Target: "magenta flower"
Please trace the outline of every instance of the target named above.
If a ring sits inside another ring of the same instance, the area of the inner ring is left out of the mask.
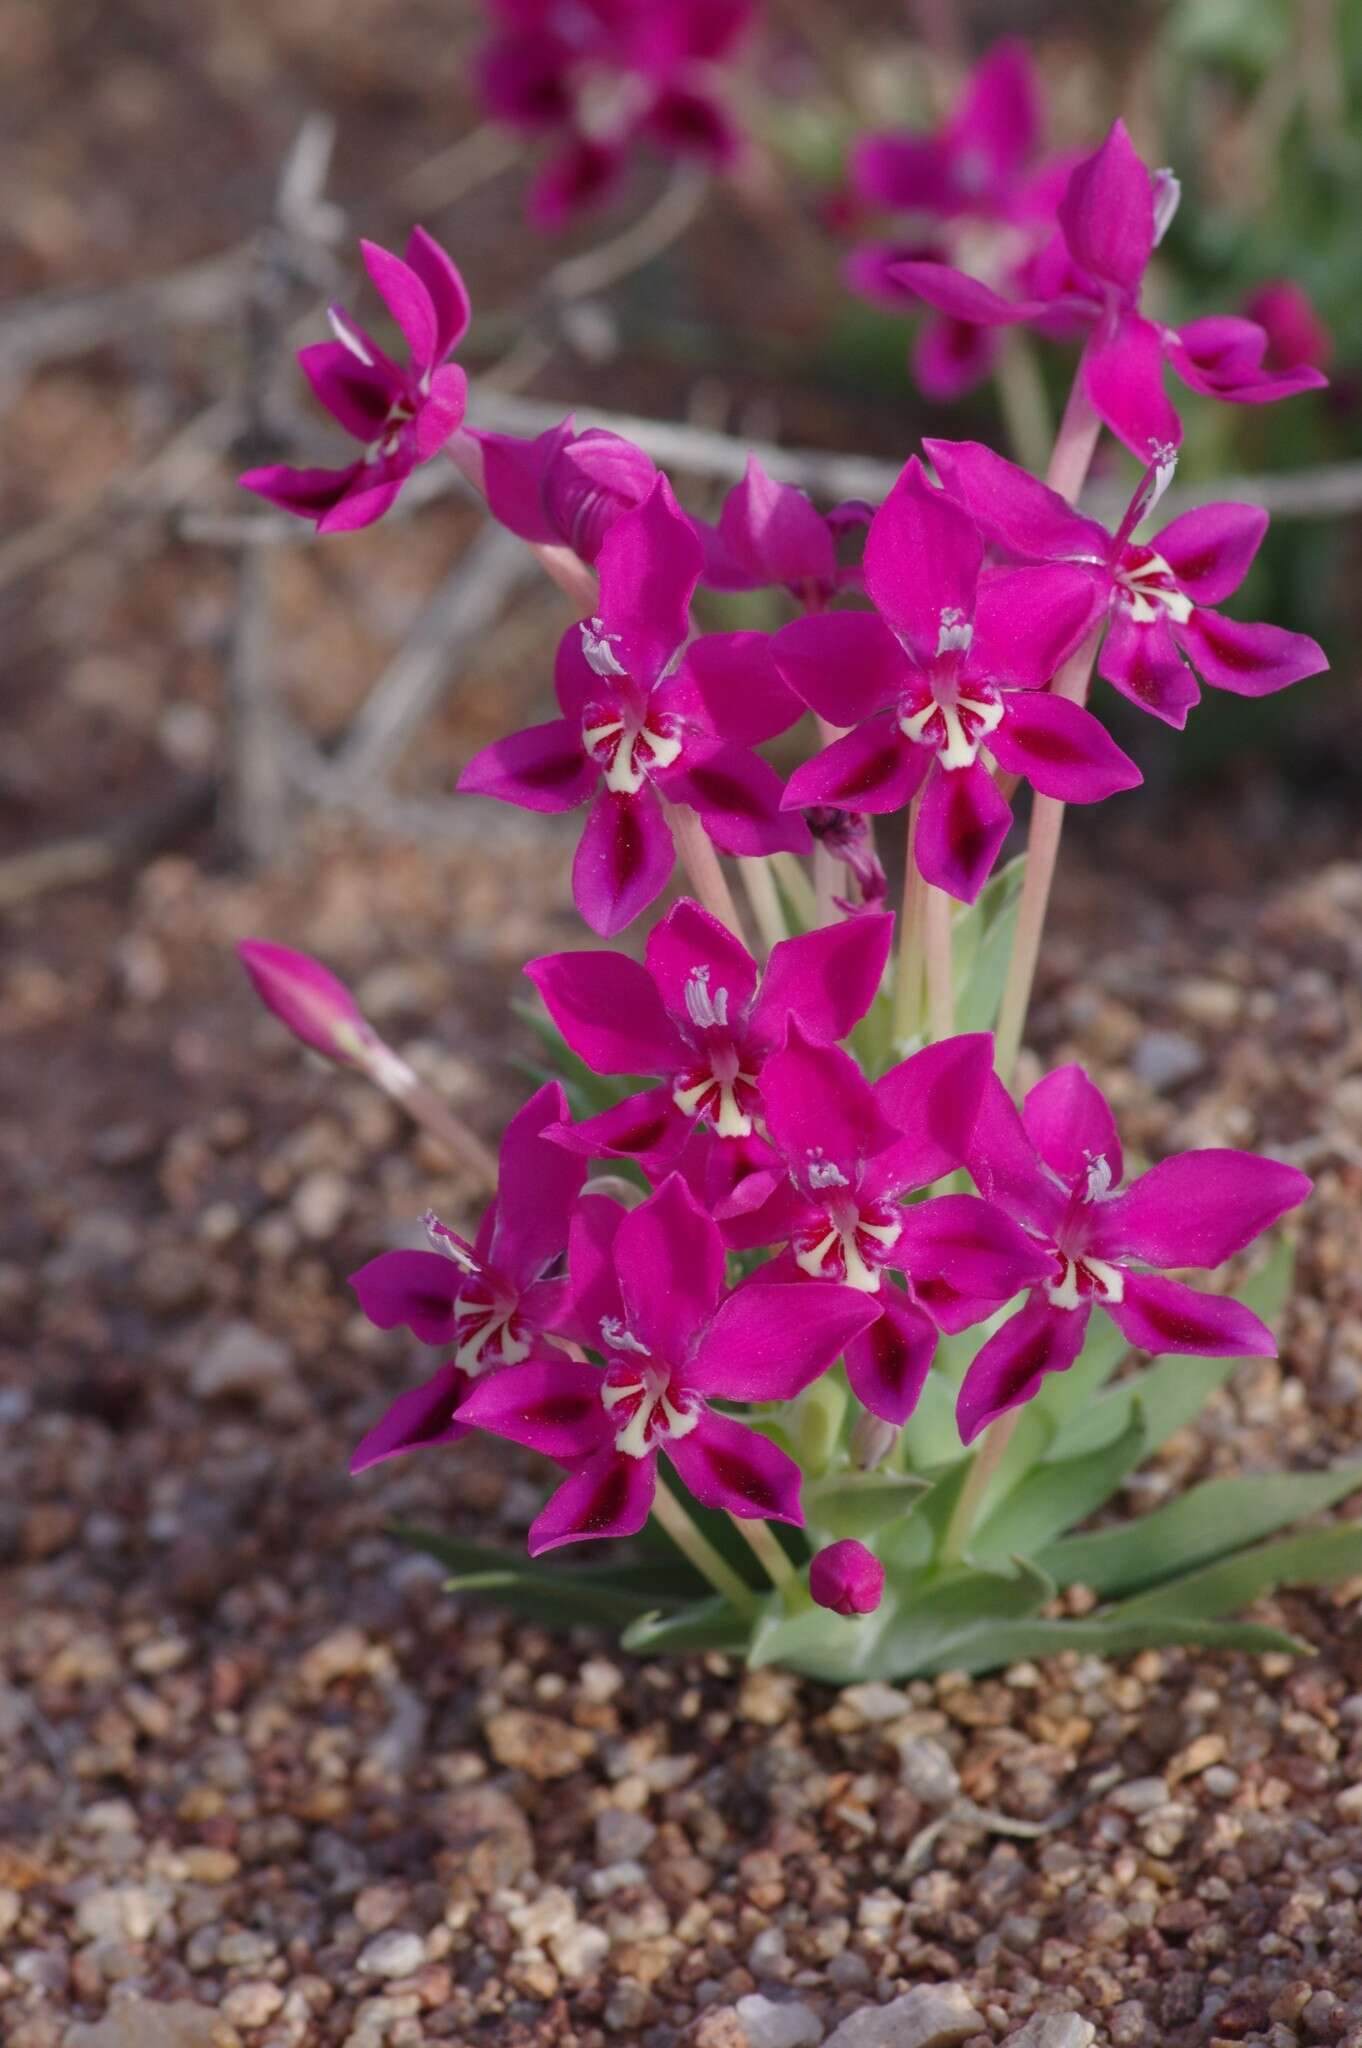
[[[1144,462],[1180,443],[1181,421],[1163,389],[1164,362],[1194,391],[1239,404],[1261,404],[1324,385],[1325,379],[1309,365],[1274,371],[1264,364],[1268,335],[1254,322],[1233,316],[1212,316],[1175,329],[1153,321],[1140,312],[1141,286],[1148,263],[1177,206],[1178,184],[1168,171],[1152,175],[1136,153],[1123,123],[1117,122],[1100,148],[1073,170],[1057,210],[1058,232],[1027,264],[1018,297],[1006,297],[980,278],[943,264],[914,261],[895,266],[893,277],[950,318],[990,329],[1027,322],[1055,335],[1087,335],[1081,370],[1086,395],[1100,419]]]
[[[378,1256],[349,1276],[365,1315],[381,1330],[406,1327],[424,1344],[455,1347],[452,1355],[428,1381],[400,1396],[358,1446],[351,1461],[352,1474],[404,1451],[457,1441],[470,1427],[459,1412],[475,1380],[523,1361],[562,1328],[570,1308],[566,1278],[559,1269],[567,1249],[571,1214],[585,1178],[586,1166],[543,1135],[568,1114],[562,1087],[555,1082],[544,1085],[508,1124],[501,1145],[498,1190],[471,1245],[429,1214],[425,1224],[432,1249],[395,1251]]]
[[[881,908],[887,895],[887,877],[876,852],[869,820],[864,815],[819,805],[805,812],[806,822],[816,844],[821,845],[842,862],[855,886],[855,897],[834,897],[833,901],[846,916]]]
[[[961,1387],[956,1420],[967,1444],[992,1419],[1034,1396],[1045,1375],[1071,1367],[1081,1351],[1092,1307],[1105,1309],[1131,1346],[1153,1353],[1275,1356],[1275,1338],[1257,1316],[1234,1300],[1201,1292],[1165,1276],[1166,1267],[1214,1268],[1241,1251],[1310,1193],[1309,1177],[1287,1165],[1237,1150],[1211,1148],[1172,1156],[1121,1189],[1124,1159],[1109,1105],[1080,1067],[1073,1065],[1054,1071],[1029,1092],[1020,1114],[997,1077],[990,1079],[970,1150],[969,1170],[981,1192],[1021,1224],[1051,1259],[1051,1273],[976,1356]]]
[[[925,1047],[870,1086],[846,1052],[809,1039],[794,1013],[783,1048],[765,1062],[760,1094],[774,1157],[768,1169],[750,1172],[716,1212],[727,1242],[739,1249],[782,1243],[789,1252],[764,1271],[834,1283],[873,1299],[878,1312],[846,1349],[847,1380],[862,1405],[889,1423],[902,1424],[916,1404],[934,1353],[938,1327],[957,1331],[980,1319],[1045,1270],[1025,1232],[998,1209],[976,1198],[954,1194],[905,1208],[903,1200],[964,1163],[993,1058],[989,1034],[962,1036]],[[908,1279],[907,1291],[882,1284],[886,1268]]]
[[[1042,690],[1085,631],[1094,609],[1091,575],[1070,563],[982,573],[983,541],[971,517],[928,481],[914,457],[871,522],[865,549],[865,583],[876,612],[830,612],[792,622],[773,637],[773,658],[787,685],[830,724],[854,728],[791,776],[783,801],[787,808],[828,805],[873,813],[897,811],[922,790],[913,854],[923,877],[962,901],[974,901],[991,871],[1012,819],[1010,808],[981,757],[985,747],[1000,767],[1065,801],[1093,802],[1141,782],[1139,771],[1087,710]]]
[[[665,1083],[558,1133],[560,1141],[588,1157],[632,1157],[655,1175],[671,1170],[696,1123],[704,1122],[723,1140],[749,1139],[759,1114],[763,1065],[782,1042],[788,1018],[797,1015],[810,1037],[831,1040],[844,1036],[867,1013],[881,982],[893,931],[889,915],[858,918],[777,943],[763,973],[738,939],[698,903],[682,898],[648,934],[645,966],[615,952],[573,952],[533,960],[525,969],[571,1050],[598,1074],[664,1074]]]
[[[845,1289],[753,1284],[724,1293],[724,1251],[718,1230],[676,1175],[632,1212],[596,1196],[583,1201],[572,1239],[572,1281],[576,1313],[605,1366],[546,1356],[508,1367],[474,1388],[463,1405],[463,1419],[543,1453],[567,1467],[570,1473],[528,1532],[531,1556],[573,1541],[635,1534],[652,1508],[659,1451],[668,1457],[681,1481],[701,1504],[742,1517],[802,1523],[799,1467],[770,1440],[710,1407],[710,1401],[788,1401],[826,1369],[874,1311]]]
[[[860,587],[858,566],[839,562],[837,549],[842,537],[867,526],[873,508],[861,501],[845,501],[824,515],[802,489],[771,479],[755,455],[749,454],[743,479],[728,492],[716,527],[696,522],[707,551],[703,581],[711,588],[733,592],[783,587],[805,610],[820,611],[843,589]]]
[[[985,533],[1020,557],[1092,565],[1095,619],[1105,612],[1110,624],[1097,664],[1099,673],[1139,707],[1180,729],[1199,698],[1197,674],[1209,685],[1243,696],[1263,696],[1327,669],[1327,658],[1313,638],[1268,624],[1247,624],[1223,617],[1215,607],[1240,586],[1268,527],[1268,515],[1258,506],[1214,504],[1180,515],[1144,544],[1131,538],[1169,475],[1166,465],[1148,470],[1115,534],[1074,511],[1061,496],[981,444],[927,441],[927,449],[948,493],[960,502]]]
[[[850,163],[851,193],[865,206],[904,218],[904,232],[854,251],[846,264],[847,283],[862,296],[898,311],[919,296],[897,274],[904,261],[964,262],[996,288],[1020,291],[1027,263],[1053,230],[1055,209],[1073,162],[1069,157],[1036,161],[1042,120],[1038,82],[1026,44],[1009,37],[993,46],[976,68],[953,115],[935,135],[872,133],[857,141]],[[997,353],[996,337],[987,327],[946,314],[928,315],[913,350],[913,375],[926,396],[953,400],[993,371]]]
[[[346,1065],[363,1067],[393,1056],[360,1011],[348,988],[313,957],[269,941],[251,939],[239,942],[235,949],[261,1001],[301,1043],[328,1059]]]
[[[1262,283],[1245,302],[1244,315],[1263,329],[1267,337],[1266,362],[1271,369],[1292,369],[1304,363],[1325,370],[1333,353],[1333,337],[1304,288],[1295,280],[1280,278]]]
[[[809,1592],[816,1605],[848,1617],[873,1613],[882,1601],[885,1579],[885,1567],[865,1545],[854,1539],[843,1539],[819,1550],[811,1561],[809,1569]]]
[[[658,896],[672,872],[676,852],[661,800],[692,806],[721,851],[742,856],[809,847],[807,827],[781,814],[782,779],[762,757],[712,735],[694,686],[677,666],[688,628],[689,605],[700,571],[700,543],[661,475],[643,503],[618,516],[599,549],[600,612],[567,632],[560,646],[555,681],[562,717],[495,742],[472,759],[457,787],[545,813],[573,810],[594,797],[573,866],[573,897],[586,924],[603,937],[618,933]]]
[[[719,89],[719,68],[733,53],[753,17],[753,0],[487,0],[498,31],[480,54],[483,105],[490,116],[530,135],[557,136],[565,145],[533,186],[529,214],[540,228],[555,230],[615,191],[635,145],[648,141],[663,153],[726,168],[738,155],[739,139]]]
[[[653,489],[658,473],[650,457],[623,437],[596,427],[577,433],[572,416],[533,439],[466,429],[483,453],[486,501],[494,518],[527,543],[563,543],[588,564],[595,564],[607,531],[622,512],[642,504]]]
[[[470,302],[458,268],[427,232],[417,226],[408,240],[404,261],[367,240],[360,244],[367,272],[406,341],[411,361],[401,369],[341,307],[332,305],[329,316],[336,339],[301,349],[297,360],[321,403],[365,451],[357,461],[338,470],[271,465],[244,473],[239,483],[285,510],[315,520],[318,532],[354,531],[382,518],[415,468],[438,454],[464,416],[467,381],[463,369],[447,360],[468,327]]]

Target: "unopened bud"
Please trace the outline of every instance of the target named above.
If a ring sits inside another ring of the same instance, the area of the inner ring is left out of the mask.
[[[405,1063],[389,1048],[362,1016],[349,990],[323,965],[306,954],[269,942],[255,939],[239,942],[237,952],[262,1002],[301,1043],[334,1062],[361,1069],[389,1093],[401,1095],[415,1078]]]
[[[844,1539],[822,1549],[812,1559],[809,1570],[809,1590],[816,1604],[846,1616],[864,1615],[872,1612],[879,1606],[883,1593],[885,1578],[884,1566],[863,1544],[854,1539]]]
[[[826,1375],[805,1388],[787,1413],[786,1421],[792,1448],[806,1475],[815,1476],[826,1470],[838,1441],[849,1396],[839,1379]]]
[[[868,1410],[863,1410],[851,1432],[850,1451],[852,1460],[859,1470],[867,1472],[875,1470],[886,1461],[896,1447],[901,1428],[885,1421]]]

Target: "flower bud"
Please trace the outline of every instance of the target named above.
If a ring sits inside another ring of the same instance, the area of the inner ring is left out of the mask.
[[[883,1464],[896,1447],[900,1433],[899,1427],[885,1421],[868,1410],[863,1410],[852,1429],[849,1448],[853,1463],[863,1472],[873,1471]]]
[[[848,1399],[845,1387],[833,1375],[824,1375],[805,1388],[788,1410],[786,1417],[792,1450],[805,1473],[814,1477],[826,1470],[838,1441]]]
[[[822,1549],[812,1559],[809,1570],[809,1589],[815,1603],[845,1616],[868,1615],[879,1606],[883,1593],[885,1574],[884,1566],[863,1544],[854,1539],[844,1539]]]
[[[338,1064],[359,1067],[395,1093],[397,1068],[403,1065],[362,1016],[350,992],[330,971],[308,955],[270,942],[252,939],[240,942],[236,950],[262,1002],[300,1042]]]

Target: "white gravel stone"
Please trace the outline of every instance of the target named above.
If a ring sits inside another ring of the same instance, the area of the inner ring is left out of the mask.
[[[815,2048],[823,2040],[824,2028],[818,2016],[807,2006],[798,2002],[776,2002],[760,1994],[750,1994],[737,2000],[736,2010],[745,2031],[749,2048]]]
[[[394,1979],[413,1975],[425,1962],[425,1949],[423,1939],[414,1932],[402,1930],[388,1930],[376,1936],[364,1946],[357,1959],[357,1968],[366,1975]]]
[[[1090,2048],[1096,2038],[1096,2028],[1077,2014],[1065,2014],[1033,2017],[1016,2033],[1006,2037],[1004,2048]]]
[[[948,2048],[988,2029],[960,1985],[948,1985],[918,1987],[885,2006],[865,2008],[844,2020],[827,2040],[824,2048]]]

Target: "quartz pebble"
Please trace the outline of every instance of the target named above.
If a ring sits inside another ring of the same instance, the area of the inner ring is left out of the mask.
[[[808,2006],[798,2002],[777,2002],[756,1993],[739,1998],[736,2011],[745,2032],[748,2048],[815,2048],[823,2040],[824,2027],[817,2015]]]
[[[414,1974],[425,1960],[425,1948],[422,1938],[412,1931],[389,1930],[375,1936],[360,1951],[356,1966],[363,1974],[385,1978],[401,1978]]]
[[[949,1984],[937,1986],[921,1985],[883,2006],[865,2008],[844,2020],[826,2040],[825,2048],[948,2048],[986,2030],[983,2021],[962,1987]]]

